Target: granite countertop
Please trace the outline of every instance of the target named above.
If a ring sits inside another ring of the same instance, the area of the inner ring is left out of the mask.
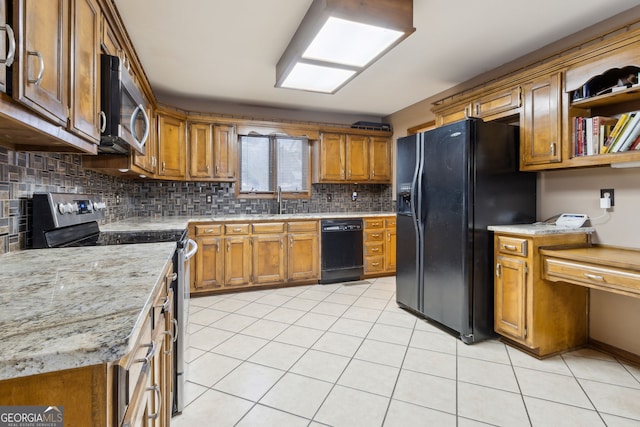
[[[165,231],[172,230],[184,230],[190,222],[233,221],[247,221],[266,220],[275,221],[279,220],[286,221],[300,219],[365,218],[387,216],[395,216],[395,212],[360,212],[356,213],[314,213],[292,214],[279,214],[230,215],[216,216],[198,216],[190,217],[186,216],[164,217],[135,217],[100,226],[101,232],[109,233],[128,232]]]
[[[121,245],[52,249],[32,249],[0,255],[0,274],[3,279],[0,283],[0,325],[3,331],[0,343],[0,380],[108,362],[117,361],[133,348],[130,339],[142,325],[143,313],[150,309],[152,291],[162,283],[162,272],[174,254],[175,242],[137,245]]]
[[[559,227],[553,224],[541,223],[534,223],[532,224],[500,225],[492,225],[488,226],[488,230],[496,232],[532,235],[559,234],[588,233],[595,233],[595,227],[585,227],[573,228]]]

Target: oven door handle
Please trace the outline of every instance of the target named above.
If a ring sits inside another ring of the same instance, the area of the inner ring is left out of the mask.
[[[185,254],[184,256],[184,260],[186,261],[190,259],[196,253],[198,249],[198,245],[197,244],[194,240],[190,239],[188,239],[186,247],[189,248]]]

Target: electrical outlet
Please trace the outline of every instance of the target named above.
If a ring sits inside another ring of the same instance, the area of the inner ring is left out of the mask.
[[[121,199],[119,194],[116,194],[115,199],[116,204],[120,204],[121,200]]]
[[[206,197],[206,203],[211,204],[212,202],[212,196],[211,194],[207,194]]]
[[[332,202],[332,195],[331,193],[327,193],[327,202]]]
[[[609,197],[611,201],[610,206],[613,207],[614,205],[614,189],[600,189],[600,198],[606,198],[608,193],[608,199]]]

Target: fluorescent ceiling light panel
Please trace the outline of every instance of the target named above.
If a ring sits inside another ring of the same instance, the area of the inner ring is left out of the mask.
[[[282,84],[282,87],[312,91],[331,93],[356,73],[355,71],[321,66],[298,62],[293,68]]]
[[[403,32],[333,17],[330,16],[302,56],[303,58],[358,67],[364,67],[397,40],[405,34]]]

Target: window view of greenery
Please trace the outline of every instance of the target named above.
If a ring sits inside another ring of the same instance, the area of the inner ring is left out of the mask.
[[[308,192],[308,141],[303,138],[295,138],[276,136],[240,136],[240,193],[275,193],[277,186],[281,187],[282,192]]]

